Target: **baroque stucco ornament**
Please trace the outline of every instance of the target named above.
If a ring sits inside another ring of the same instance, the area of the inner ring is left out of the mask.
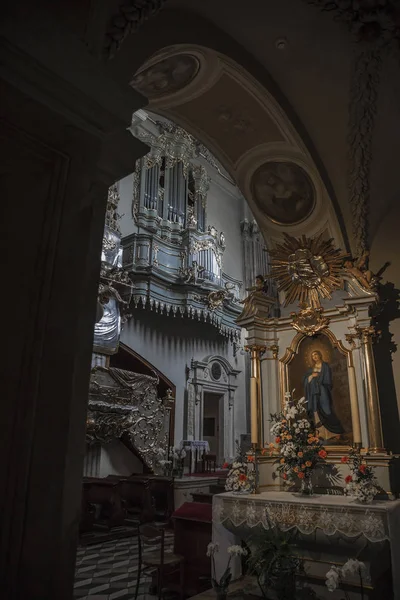
[[[142,24],[150,18],[158,13],[163,7],[168,0],[129,0],[122,2],[118,9],[118,13],[113,16],[107,29],[104,47],[104,51],[107,58],[112,58],[119,49],[123,42],[129,34],[136,32]]]
[[[290,315],[292,319],[292,323],[291,324],[294,329],[305,335],[310,337],[315,335],[319,332],[328,327],[330,319],[323,315],[323,307],[314,308],[310,307],[305,304],[301,303],[299,313],[292,312]]]
[[[323,240],[321,235],[316,238],[309,238],[305,236],[297,238],[284,234],[285,241],[269,252],[272,259],[271,266],[271,275],[277,282],[279,290],[285,292],[285,307],[297,300],[313,308],[320,307],[320,298],[330,298],[333,291],[341,286],[341,279],[339,274],[344,258],[348,255],[333,247],[333,239]]]

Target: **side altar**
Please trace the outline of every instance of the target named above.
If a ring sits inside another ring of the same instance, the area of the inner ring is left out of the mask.
[[[400,573],[398,567],[400,560],[400,500],[390,501],[378,501],[366,506],[344,496],[320,495],[306,499],[297,494],[270,491],[258,494],[238,495],[227,493],[213,496],[213,542],[219,544],[219,551],[216,557],[217,578],[221,576],[226,566],[225,556],[228,547],[247,540],[256,533],[276,526],[283,532],[297,530],[300,539],[299,546],[309,578],[314,582],[320,582],[319,597],[325,592],[326,598],[336,598],[325,588],[325,575],[332,564],[343,564],[350,557],[356,557],[365,563],[369,574],[368,598],[390,598],[391,576],[393,581],[394,600],[400,600]],[[241,561],[234,558],[230,564],[234,580],[241,576]]]
[[[343,486],[343,466],[340,459],[352,449],[360,450],[368,464],[374,467],[382,491],[392,498],[398,495],[398,459],[392,455],[383,438],[379,392],[374,356],[374,344],[380,339],[375,317],[379,312],[379,277],[369,271],[367,257],[362,262],[354,260],[334,247],[332,241],[319,238],[296,238],[286,235],[284,242],[271,251],[271,274],[278,286],[282,308],[280,317],[270,318],[272,299],[263,291],[252,292],[245,301],[244,308],[237,322],[247,331],[246,346],[251,355],[251,440],[254,449],[262,449],[275,441],[270,431],[270,415],[278,413],[281,409],[286,394],[294,392],[297,399],[305,395],[307,404],[319,403],[319,412],[314,413],[321,440],[328,453],[327,460],[337,470],[336,491],[340,493],[340,478]],[[260,490],[273,489],[277,490],[282,487],[273,467],[276,458],[258,453],[259,483]],[[317,376],[318,392],[311,392],[309,382],[314,372]],[[324,484],[328,493],[332,493],[332,483],[327,480]],[[325,380],[320,384],[323,369]]]
[[[351,558],[363,561],[369,572],[367,595],[360,594],[360,582],[353,582],[352,598],[400,598],[400,579],[398,569],[400,557],[400,503],[396,481],[398,458],[391,453],[384,439],[374,349],[380,335],[377,325],[380,307],[379,286],[381,272],[375,275],[368,268],[368,252],[356,259],[334,247],[333,240],[320,236],[295,238],[285,234],[283,242],[269,252],[272,259],[270,278],[274,279],[280,294],[281,315],[271,317],[272,298],[268,296],[268,285],[255,287],[244,302],[244,309],[236,322],[247,331],[246,346],[251,358],[250,397],[251,442],[252,451],[247,460],[255,465],[256,482],[252,495],[222,494],[213,498],[213,541],[219,544],[219,556],[223,557],[230,545],[248,541],[256,532],[272,530],[279,532],[297,531],[300,537],[297,547],[309,578],[317,585],[319,597],[331,597],[325,585],[325,577],[332,564],[339,567]],[[304,422],[311,432],[301,448],[292,436],[301,438],[301,431],[292,426],[297,418],[281,411],[297,404],[302,407]],[[374,483],[372,495],[363,495],[364,483],[349,474],[348,465],[356,456],[362,478],[366,472]],[[316,445],[322,464],[301,458],[309,451],[309,443]],[[282,449],[288,445],[299,466],[285,467],[288,460]],[[284,442],[271,424],[276,422],[277,414],[286,433]],[[241,574],[240,561],[232,559],[231,567],[234,580]],[[308,492],[301,483],[304,478],[313,480]],[[222,575],[224,558],[217,565],[217,578]],[[288,424],[291,420],[292,424],[288,443]]]

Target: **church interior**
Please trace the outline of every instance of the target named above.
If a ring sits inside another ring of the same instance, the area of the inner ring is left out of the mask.
[[[248,600],[400,600],[400,235],[400,187],[396,176],[400,151],[400,2],[396,0],[218,0],[85,0],[77,1],[7,0],[1,23],[1,191],[5,198],[3,266],[5,331],[1,433],[1,597],[7,600],[225,600],[229,598]]]

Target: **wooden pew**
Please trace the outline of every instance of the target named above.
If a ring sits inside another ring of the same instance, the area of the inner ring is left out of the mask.
[[[149,483],[151,496],[157,519],[168,521],[174,511],[174,481],[172,477],[154,475],[134,474],[129,478],[130,481],[138,478],[147,480]]]
[[[132,518],[142,523],[154,521],[156,512],[154,501],[152,495],[150,480],[145,476],[130,477],[126,478],[115,475],[109,475],[106,479],[119,482],[119,492],[128,517]]]
[[[88,516],[93,510],[94,505],[101,505],[100,520],[109,528],[120,525],[124,522],[126,515],[126,511],[124,510],[119,489],[119,482],[100,478],[85,477],[83,480],[82,502],[83,512],[83,524],[87,520]]]

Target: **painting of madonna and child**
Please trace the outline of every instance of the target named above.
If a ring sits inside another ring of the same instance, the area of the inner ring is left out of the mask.
[[[325,446],[346,446],[351,445],[353,440],[352,427],[350,397],[346,356],[333,346],[327,336],[320,335],[309,338],[305,338],[301,341],[296,354],[288,366],[289,381],[290,389],[295,389],[295,398],[305,397],[310,420],[314,421],[319,433],[319,437]]]

